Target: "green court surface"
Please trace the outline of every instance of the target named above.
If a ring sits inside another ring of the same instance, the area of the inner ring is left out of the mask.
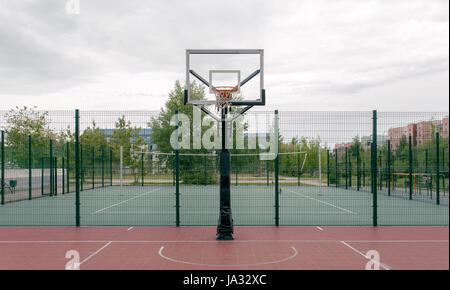
[[[175,187],[170,185],[151,186],[116,186],[82,191],[80,195],[81,226],[121,225],[134,226],[147,225],[174,226],[176,219],[176,203]],[[303,186],[281,186],[279,201],[280,225],[372,225],[372,193],[331,187]],[[0,206],[0,226],[54,226],[75,225],[75,193],[14,202]],[[383,195],[378,195],[378,225],[448,225],[448,206]],[[275,225],[275,186],[255,185],[231,186],[231,205],[235,225]],[[219,209],[219,185],[182,185],[180,189],[180,225],[217,225]]]

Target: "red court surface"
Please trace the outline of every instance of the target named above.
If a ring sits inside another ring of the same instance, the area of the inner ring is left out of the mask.
[[[383,270],[410,269],[449,269],[449,235],[448,226],[424,227],[287,227],[235,227],[235,241],[215,241],[215,227],[39,227],[16,227],[0,228],[0,269],[65,269],[70,259],[65,257],[68,250],[78,250],[80,269],[147,269],[162,270],[169,269],[192,270],[296,270],[306,269],[319,270],[344,269],[364,270],[368,261]],[[379,253],[379,262],[374,262],[366,255],[371,249]]]

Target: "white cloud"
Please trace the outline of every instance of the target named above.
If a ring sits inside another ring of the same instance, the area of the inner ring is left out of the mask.
[[[282,1],[229,1],[225,2],[199,1],[127,1],[81,0],[81,14],[68,16],[65,12],[64,1],[17,1],[9,0],[0,2],[0,63],[1,109],[7,109],[15,105],[35,104],[48,109],[157,109],[162,106],[175,81],[184,79],[184,48],[265,48],[267,107],[258,109],[302,110],[315,109],[367,109],[379,104],[374,95],[387,102],[381,106],[389,111],[388,96],[397,95],[398,102],[408,104],[403,110],[419,110],[423,108],[423,96],[411,92],[410,88],[433,88],[433,104],[425,106],[430,110],[441,110],[448,105],[448,81],[441,76],[448,75],[449,27],[448,1],[399,1]]]

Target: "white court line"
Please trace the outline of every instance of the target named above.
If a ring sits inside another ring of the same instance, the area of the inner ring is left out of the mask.
[[[372,261],[373,263],[377,264],[377,265],[382,267],[386,270],[390,270],[390,266],[387,265],[374,260],[371,260],[370,257],[367,256],[358,250],[354,248],[348,244],[344,241],[341,241],[341,243],[348,247],[365,258]]]
[[[164,246],[162,246],[159,250],[158,254],[163,258],[170,261],[178,263],[193,265],[202,266],[213,266],[218,267],[239,266],[256,266],[269,264],[273,264],[283,262],[291,259],[297,256],[298,252],[295,247],[291,246],[291,248],[294,252],[293,254],[285,258],[279,260],[263,262],[258,263],[240,264],[206,264],[191,262],[180,260],[175,259],[165,256],[163,253]]]
[[[160,190],[160,188],[159,188],[146,192],[143,193],[128,199],[112,205],[96,211],[93,213],[91,214],[96,214],[101,212],[105,210],[113,207],[124,203],[129,201],[140,197],[148,194],[153,192],[157,190]]]
[[[130,227],[126,230],[128,231],[132,230],[134,227]]]
[[[25,244],[32,243],[103,243],[107,242],[122,243],[218,243],[218,240],[25,240],[11,240],[7,241],[3,240],[0,244],[17,243],[21,243]],[[233,240],[232,244],[233,243],[262,243],[266,242],[273,243],[283,242],[296,243],[334,243],[343,241],[341,240]],[[368,243],[436,243],[449,243],[449,240],[346,240],[346,242],[353,243],[357,242]]]
[[[147,210],[149,211],[108,211],[108,214],[121,214],[150,215],[173,215],[173,213],[166,211],[151,211]],[[341,212],[337,211],[304,211],[297,213],[297,216],[307,215],[318,214],[342,214]],[[183,215],[193,214],[210,215],[219,215],[219,211],[210,212],[200,211],[198,210],[194,211],[190,211],[184,210],[180,212]],[[234,209],[233,211],[234,213],[238,210]],[[247,214],[250,215],[252,214]]]
[[[80,262],[79,266],[83,265],[82,264],[90,259],[96,255],[113,242],[111,241],[110,241],[107,243],[99,249],[87,257],[87,258]]]
[[[314,198],[307,195],[302,194],[298,192],[291,191],[285,188],[283,189],[294,194],[295,194],[318,202],[321,203],[328,205],[346,212],[352,214],[356,214],[356,213],[347,209],[331,204]]]
[[[320,230],[320,231],[324,231],[322,230],[324,229],[318,226],[316,228]]]

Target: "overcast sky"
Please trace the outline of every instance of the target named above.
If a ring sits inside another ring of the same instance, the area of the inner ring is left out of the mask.
[[[449,111],[449,0],[341,1],[284,1],[142,0],[79,0],[80,9],[78,14],[69,13],[67,2],[78,0],[46,0],[34,1],[0,0],[0,109],[8,109],[16,105],[35,105],[42,109],[63,109],[130,110],[135,109],[158,110],[163,104],[177,79],[184,84],[185,48],[263,48],[265,52],[265,82],[267,105],[263,110],[369,110],[376,109],[384,111]]]

